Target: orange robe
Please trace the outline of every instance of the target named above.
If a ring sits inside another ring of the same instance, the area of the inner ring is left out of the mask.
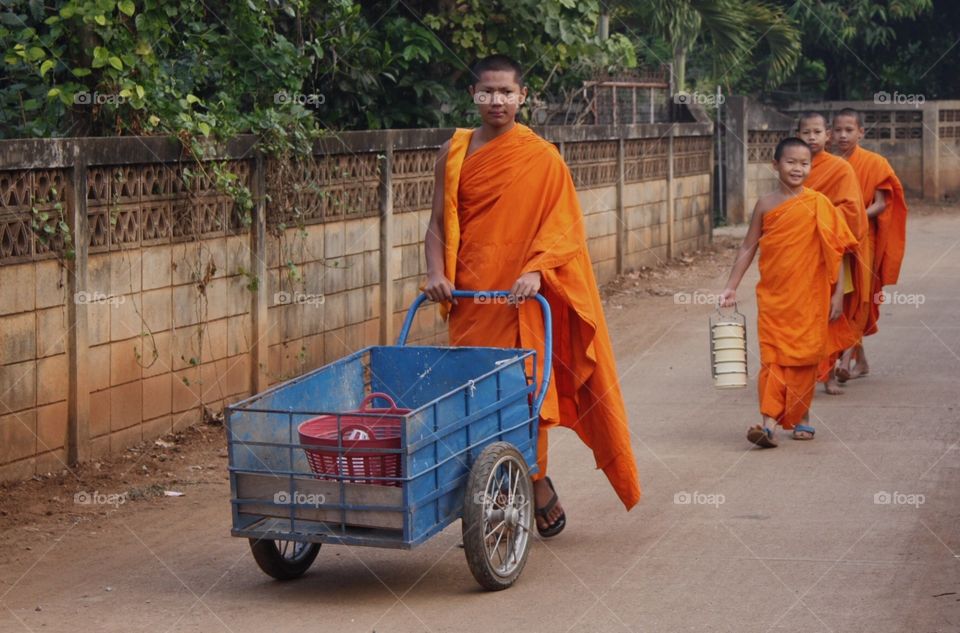
[[[784,429],[791,429],[805,418],[811,404],[818,373],[818,364],[826,352],[829,343],[828,320],[832,285],[837,283],[842,254],[856,245],[857,241],[839,212],[823,194],[804,187],[802,194],[783,203],[765,213],[762,222],[759,265],[760,279],[756,287],[758,310],[758,337],[762,369],[758,378],[761,414],[778,421]]]
[[[871,206],[878,190],[885,192],[887,206],[881,214],[869,220],[869,238],[872,255],[871,303],[864,334],[871,335],[878,331],[877,325],[882,290],[884,286],[897,283],[905,249],[907,207],[903,187],[888,161],[880,155],[857,146],[847,159],[857,175],[865,206]]]
[[[458,129],[452,138],[445,167],[444,198],[445,274],[459,290],[508,290],[524,272],[541,271],[541,292],[551,304],[553,315],[553,374],[541,412],[538,452],[539,478],[545,475],[547,460],[546,430],[558,424],[573,429],[593,451],[597,467],[602,469],[627,510],[638,502],[641,492],[616,365],[587,248],[582,212],[569,170],[555,147],[521,123],[465,157],[473,131]],[[542,376],[544,331],[539,305],[529,300],[517,308],[504,304],[482,305],[462,299],[449,310],[449,332],[451,345],[518,347],[537,350],[538,376]]]
[[[829,323],[829,337],[826,354],[821,364],[821,378],[825,379],[842,351],[856,344],[861,340],[869,314],[871,294],[870,284],[872,260],[869,250],[868,223],[858,180],[849,162],[839,157],[822,150],[813,158],[811,170],[805,186],[823,193],[841,213],[851,233],[855,236],[857,243],[845,259],[845,264],[851,267],[853,291],[844,295],[843,315]]]

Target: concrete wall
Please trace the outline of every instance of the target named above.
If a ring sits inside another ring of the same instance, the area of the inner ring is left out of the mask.
[[[811,110],[829,114],[845,107],[851,107],[863,113],[865,132],[862,146],[885,156],[895,170],[909,195],[934,200],[955,199],[960,196],[960,101],[928,102],[917,107],[869,102],[828,102],[795,104],[779,112],[743,97],[731,97],[728,102],[726,128],[726,175],[725,180],[728,222],[735,223],[746,221],[758,197],[776,186],[776,179],[769,165],[778,140],[794,134],[797,112]]]
[[[0,463],[9,465],[0,468],[6,478],[30,477],[38,468],[44,472],[57,469],[65,457],[68,383],[67,361],[65,340],[67,333],[66,295],[63,272],[55,261],[38,261],[0,267],[0,356],[4,364],[0,379]]]
[[[429,219],[436,150],[452,131],[448,129],[349,133],[317,143],[313,158],[282,165],[258,154],[253,137],[242,137],[218,150],[227,167],[253,195],[255,205],[246,218],[234,199],[215,186],[212,166],[181,162],[180,146],[164,138],[78,139],[0,142],[0,481],[60,470],[70,463],[114,453],[217,414],[224,406],[371,344],[393,343],[407,306],[417,294],[425,272],[422,240]],[[562,150],[577,186],[596,275],[601,283],[628,269],[654,264],[704,245],[710,238],[711,134],[709,123],[544,129],[539,131]],[[412,343],[445,343],[447,332],[434,307],[419,312],[411,333]],[[69,229],[76,255],[66,257],[60,228],[48,233],[41,226],[62,221]]]

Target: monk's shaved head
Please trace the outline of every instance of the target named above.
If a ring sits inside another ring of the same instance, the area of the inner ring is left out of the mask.
[[[483,58],[476,62],[471,69],[471,73],[472,83],[475,84],[480,80],[482,73],[490,71],[511,71],[515,73],[517,83],[523,88],[523,74],[522,69],[516,61],[505,55],[495,54]]]
[[[856,122],[857,127],[863,127],[863,123],[859,111],[852,108],[843,108],[835,113],[833,117],[834,122],[836,122],[836,119],[842,117],[849,117],[853,118]]]
[[[827,119],[822,113],[815,111],[805,111],[800,114],[797,127],[798,131],[803,127],[804,123],[810,120],[818,118],[822,121],[824,129],[827,127]]]
[[[786,149],[793,147],[801,147],[812,153],[808,144],[799,138],[795,137],[789,137],[781,140],[775,148],[774,157],[775,162],[781,160]]]

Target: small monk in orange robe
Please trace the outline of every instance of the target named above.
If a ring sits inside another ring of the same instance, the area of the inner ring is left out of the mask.
[[[543,363],[544,331],[539,304],[525,300],[541,292],[551,305],[554,326],[552,375],[540,415],[538,446],[538,472],[533,476],[538,531],[545,537],[557,535],[565,526],[565,514],[547,473],[548,430],[558,425],[573,429],[593,451],[597,467],[602,469],[627,510],[638,502],[641,492],[616,366],[587,246],[583,217],[571,175],[556,147],[514,119],[526,93],[520,69],[512,59],[497,55],[482,59],[473,69],[474,84],[470,89],[483,124],[475,130],[458,129],[442,149],[437,163],[433,211],[425,240],[428,276],[424,291],[431,300],[442,302],[447,313],[451,345],[535,348],[539,364]],[[479,304],[469,300],[453,301],[452,290],[511,290],[510,304]]]
[[[843,351],[855,345],[862,337],[870,310],[870,283],[872,256],[869,250],[868,223],[858,180],[850,164],[841,158],[825,151],[830,132],[823,114],[810,112],[801,114],[798,124],[798,136],[809,145],[813,153],[813,160],[806,186],[824,194],[842,214],[850,231],[858,241],[857,247],[845,257],[845,275],[837,282],[844,290],[842,295],[843,311],[840,317],[830,322],[827,354],[821,364],[820,380],[824,382],[826,394],[836,395],[843,393],[836,379],[836,363]]]
[[[846,107],[833,116],[832,138],[840,154],[853,168],[859,181],[868,219],[870,249],[872,253],[870,310],[867,317],[864,335],[872,335],[878,331],[879,308],[883,300],[883,286],[897,284],[905,248],[907,207],[903,187],[889,163],[883,156],[862,148],[859,144],[865,133],[859,112]],[[843,353],[837,375],[840,382],[867,375],[869,366],[861,341]]]
[[[825,195],[804,186],[811,169],[813,157],[810,147],[799,138],[786,138],[775,149],[773,165],[779,180],[778,189],[758,199],[746,237],[742,243],[725,288],[720,295],[721,307],[736,303],[736,290],[759,248],[759,281],[756,287],[758,314],[757,328],[761,366],[758,383],[762,423],[748,429],[747,439],[762,448],[776,447],[775,429],[777,425],[792,432],[793,440],[813,440],[816,429],[809,425],[809,412],[818,376],[818,365],[827,351],[829,339],[828,323],[842,314],[842,293],[838,294],[834,287],[843,275],[844,253],[856,249],[857,241],[840,212]]]

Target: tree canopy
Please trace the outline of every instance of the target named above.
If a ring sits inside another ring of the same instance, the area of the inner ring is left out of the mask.
[[[951,75],[960,58],[960,9],[949,0],[638,0],[610,3],[599,0],[376,0],[237,0],[213,3],[201,0],[4,0],[0,17],[0,40],[4,53],[0,85],[0,137],[160,134],[184,137],[229,136],[245,131],[296,144],[323,130],[468,125],[474,112],[466,91],[472,61],[495,51],[515,57],[525,69],[533,100],[549,100],[578,89],[586,79],[650,64],[672,63],[676,88],[775,95],[799,94],[832,98],[867,98],[878,90],[898,89],[924,93],[929,98],[957,97],[960,86]]]

